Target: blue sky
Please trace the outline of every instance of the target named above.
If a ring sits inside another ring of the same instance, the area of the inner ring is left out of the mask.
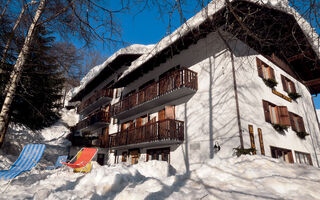
[[[163,38],[166,34],[168,30],[168,26],[169,22],[168,17],[168,13],[164,13],[163,18],[155,7],[144,9],[142,13],[136,14],[139,10],[136,8],[131,8],[130,12],[119,14],[116,16],[118,21],[121,26],[121,35],[122,39],[126,44],[122,45],[118,45],[112,48],[107,48],[103,46],[102,42],[95,42],[95,49],[99,51],[103,57],[107,58],[119,49],[130,44],[152,44],[156,43]],[[201,8],[192,1],[184,8],[185,18],[187,19],[191,17],[199,11]],[[174,30],[181,25],[181,20],[177,13],[175,13],[171,21],[172,27],[170,31]],[[320,95],[314,98],[315,107],[320,110]],[[76,46],[81,47],[81,43],[76,43]],[[115,2],[113,6],[118,6]]]

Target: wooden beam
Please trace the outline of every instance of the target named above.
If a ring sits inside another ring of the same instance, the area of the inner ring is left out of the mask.
[[[303,52],[294,56],[293,56],[289,58],[288,57],[288,62],[292,62],[303,58],[306,57],[311,57],[312,56],[310,52],[308,50],[307,52]]]
[[[320,78],[316,78],[318,79],[315,79],[307,81],[303,81],[303,84],[308,87],[311,86],[320,86]]]

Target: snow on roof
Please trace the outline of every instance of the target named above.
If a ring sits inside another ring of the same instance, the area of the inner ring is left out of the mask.
[[[225,7],[225,0],[216,0],[211,2],[204,8],[194,16],[187,21],[183,24],[171,34],[159,41],[149,53],[143,55],[133,62],[129,68],[125,71],[119,79],[120,80],[133,71],[138,68],[147,61],[186,34],[191,30],[196,27],[203,23],[208,17],[213,15],[221,9]],[[319,37],[315,30],[297,11],[290,6],[288,0],[243,0],[245,1],[262,5],[293,15],[293,16],[301,28],[318,57],[320,57],[320,52]],[[236,0],[230,0],[231,3]]]
[[[154,45],[133,44],[124,48],[122,48],[115,53],[111,56],[103,63],[92,68],[85,76],[80,82],[80,86],[76,87],[69,91],[69,93],[70,99],[80,92],[81,90],[85,88],[87,84],[97,76],[107,65],[111,63],[120,55],[124,55],[131,54],[129,55],[136,54],[144,54],[150,51],[154,46]]]

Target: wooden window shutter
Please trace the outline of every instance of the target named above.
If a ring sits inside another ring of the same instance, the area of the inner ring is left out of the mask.
[[[136,119],[136,127],[140,127],[142,124],[142,118],[140,117]]]
[[[262,78],[263,78],[262,63],[260,59],[256,58],[258,72],[258,76]]]
[[[305,132],[305,128],[303,120],[303,118],[299,116],[298,118],[298,122],[300,130],[301,131]]]
[[[165,106],[165,119],[175,119],[175,106]]]
[[[270,73],[270,77],[275,80],[277,80],[275,78],[275,74],[273,68],[269,67]]]
[[[293,93],[296,93],[296,90],[294,82],[291,81],[290,84],[291,84],[291,88]]]
[[[291,123],[290,122],[288,110],[286,106],[279,106],[278,109],[279,113],[279,117],[280,121],[279,119],[280,124],[286,126],[290,126]]]
[[[311,156],[312,155],[308,154],[306,155],[310,165],[313,165],[312,161]]]
[[[161,110],[158,112],[158,121],[166,120],[165,119],[165,109]]]
[[[271,122],[271,120],[269,108],[269,103],[267,101],[263,100],[263,106],[265,117],[266,122],[272,123]]]
[[[288,92],[288,87],[286,79],[282,74],[281,77],[283,88],[285,92]]]
[[[289,163],[294,163],[293,156],[291,151],[288,152]]]
[[[249,133],[250,138],[251,148],[255,148],[253,149],[257,148],[255,146],[254,136],[253,127],[252,125],[248,125]],[[256,150],[254,150],[253,152],[254,156],[256,154]]]
[[[293,113],[289,112],[289,116],[292,129],[292,130],[297,131],[297,129],[294,121],[294,117],[295,117]]]
[[[258,128],[259,144],[260,142],[261,155],[265,155],[264,145],[263,140],[262,132],[261,128]]]

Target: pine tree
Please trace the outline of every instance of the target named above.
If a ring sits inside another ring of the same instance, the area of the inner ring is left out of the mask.
[[[34,44],[31,49],[26,61],[17,90],[16,97],[12,104],[11,122],[21,123],[32,129],[39,129],[50,125],[56,121],[59,117],[59,111],[61,107],[62,89],[64,81],[63,74],[60,69],[58,64],[56,55],[53,55],[51,50],[53,46],[55,38],[49,36],[49,33],[42,27],[36,29]]]

